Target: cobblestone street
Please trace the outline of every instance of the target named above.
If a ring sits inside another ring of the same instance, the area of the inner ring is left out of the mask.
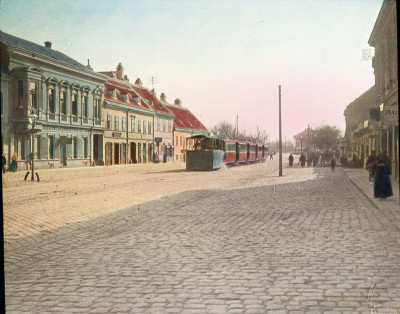
[[[118,210],[101,211],[99,215],[87,215],[73,221],[67,221],[45,232],[30,231],[15,237],[11,231],[5,231],[5,272],[7,313],[400,313],[400,217],[398,184],[394,183],[395,196],[385,201],[371,199],[372,189],[364,170],[337,168],[334,173],[328,168],[284,168],[285,178],[276,177],[277,161],[206,173],[188,173],[178,169],[146,179],[149,174],[137,173],[137,180],[149,180],[147,187],[165,177],[164,194],[158,191],[151,197]],[[12,207],[13,199],[4,200],[17,214],[5,213],[5,230],[30,225],[20,207]],[[172,185],[183,179],[180,193],[168,192]],[[111,203],[113,195],[103,195],[96,202],[101,208],[106,196]],[[189,184],[185,179],[191,174],[199,180]],[[64,218],[66,209],[54,208]],[[85,207],[71,201],[67,206]],[[244,176],[245,180],[238,180],[240,174]]]

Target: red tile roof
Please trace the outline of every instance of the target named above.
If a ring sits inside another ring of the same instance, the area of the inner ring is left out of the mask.
[[[206,127],[190,112],[187,108],[170,105],[167,105],[168,110],[175,115],[174,125],[181,128],[195,129],[200,130],[207,131]]]
[[[152,106],[155,110],[160,111],[165,113],[169,113],[168,109],[160,103],[160,101],[146,88],[140,87],[136,85],[131,85],[132,88],[143,98],[152,103]]]
[[[144,102],[137,95],[131,90],[130,85],[124,84],[124,82],[113,80],[108,80],[105,84],[105,99],[111,101],[122,104],[142,109],[151,111],[152,109]],[[112,92],[117,89],[117,98],[113,98]],[[122,95],[129,95],[129,100],[124,98]],[[140,99],[140,105],[136,102]]]

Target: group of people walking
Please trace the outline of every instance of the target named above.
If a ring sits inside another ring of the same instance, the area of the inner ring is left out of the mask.
[[[388,197],[393,196],[393,192],[392,187],[390,176],[392,172],[391,161],[387,154],[386,150],[381,154],[376,155],[376,151],[372,151],[366,162],[365,168],[369,171],[369,182],[374,185],[374,197],[380,199],[385,199]]]
[[[303,167],[307,164],[308,168],[309,166],[310,168],[311,164],[315,167],[319,164],[324,166],[324,160],[320,154],[319,158],[317,155],[311,155],[311,154],[306,157],[302,152],[297,163],[300,164],[302,168]],[[334,171],[336,166],[336,160],[333,155],[329,160],[329,164],[330,166],[332,171]],[[291,167],[293,166],[294,158],[293,154],[291,153],[289,157],[289,166]]]

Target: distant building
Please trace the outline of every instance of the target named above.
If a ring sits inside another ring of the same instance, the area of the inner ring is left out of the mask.
[[[295,152],[298,153],[305,153],[307,154],[311,152],[315,151],[314,142],[314,137],[315,131],[311,128],[308,125],[308,128],[301,132],[295,135],[294,134],[295,144]]]
[[[375,86],[373,86],[347,106],[344,112],[346,127],[343,143],[345,157],[349,158],[356,155],[361,164],[363,165],[370,154],[372,150],[376,150],[376,148],[380,146],[379,139],[376,130],[379,118],[378,100]]]
[[[209,132],[206,128],[187,108],[183,107],[180,99],[176,99],[173,105],[165,102],[164,104],[167,108],[174,116],[174,145],[175,161],[186,162],[186,140],[187,138],[197,134],[208,134]],[[194,143],[190,141],[189,145],[193,145]]]
[[[10,161],[12,153],[17,153],[19,164],[19,169],[29,168],[28,162],[25,167],[23,162],[27,162],[34,151],[35,167],[40,168],[47,167],[80,166],[90,165],[93,160],[103,160],[102,142],[103,132],[102,110],[101,106],[105,77],[93,71],[89,64],[85,66],[53,48],[50,42],[46,42],[44,46],[10,35],[0,31],[1,65],[1,116],[2,150]],[[34,139],[32,144],[32,126],[29,119],[31,115],[35,115]]]

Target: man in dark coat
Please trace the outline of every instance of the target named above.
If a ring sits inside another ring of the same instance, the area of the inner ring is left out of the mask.
[[[306,162],[306,158],[304,154],[302,153],[299,159],[299,163],[301,164],[301,167],[305,167],[304,166]]]
[[[385,199],[393,195],[393,192],[389,173],[389,169],[384,162],[384,158],[382,154],[379,154],[377,164],[376,162],[372,169],[372,173],[374,176],[374,197],[376,198]]]
[[[293,154],[292,156],[292,152],[289,157],[289,166],[292,167],[294,159]]]

